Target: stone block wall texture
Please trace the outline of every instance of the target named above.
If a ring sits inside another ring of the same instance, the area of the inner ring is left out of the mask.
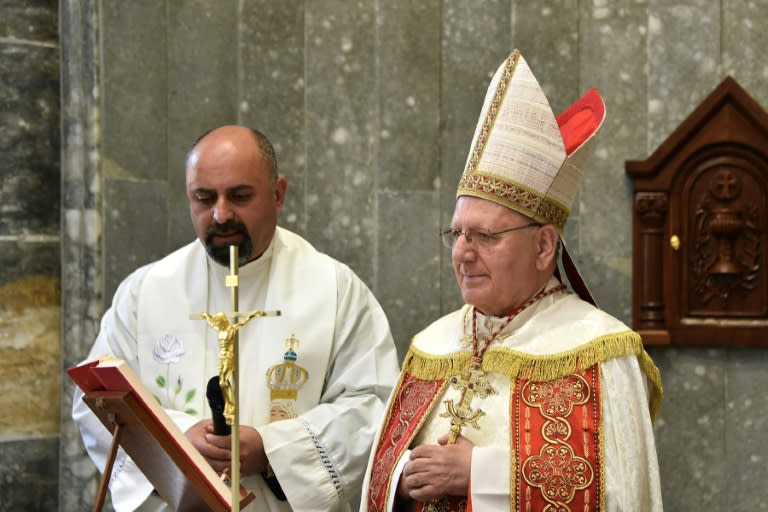
[[[55,1],[9,1],[0,2],[0,173],[0,510],[52,510],[57,505],[61,377],[59,212],[60,208],[59,125],[59,76],[58,7]]]
[[[0,419],[0,510],[79,510],[91,503],[98,477],[69,418],[72,387],[60,372],[85,357],[114,290],[126,273],[192,239],[183,190],[183,158],[190,144],[204,130],[223,123],[243,123],[262,129],[275,143],[281,172],[289,178],[289,198],[280,222],[349,265],[369,284],[388,314],[401,355],[415,332],[460,304],[447,254],[436,234],[450,219],[454,195],[489,78],[509,50],[520,48],[558,112],[593,85],[604,93],[609,115],[571,216],[565,237],[598,301],[612,314],[630,323],[631,201],[623,162],[646,158],[726,75],[731,75],[764,106],[768,108],[767,10],[761,0],[487,0],[359,1],[239,0],[63,0],[59,1],[9,0],[0,4],[0,117],[0,262],[0,360],[2,395],[26,413]],[[768,506],[768,447],[767,350],[651,348],[665,381],[667,396],[656,429],[666,510],[765,510]],[[59,114],[61,118],[61,172],[59,177]],[[60,465],[57,495],[54,469]]]

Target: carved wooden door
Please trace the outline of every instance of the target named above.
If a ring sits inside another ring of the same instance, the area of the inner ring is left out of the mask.
[[[627,172],[634,180],[633,253],[633,325],[648,344],[738,345],[768,345],[768,259],[766,251],[768,244],[768,116],[732,79],[727,78],[647,161],[625,163]]]
[[[672,202],[669,220],[670,242],[664,269],[669,274],[665,292],[668,299],[668,326],[672,338],[679,343],[714,344],[725,343],[723,328],[737,329],[765,321],[768,314],[768,286],[765,265],[766,231],[766,176],[768,160],[748,149],[735,147],[713,148],[693,156],[680,171],[680,176],[671,191],[671,197],[680,199]],[[738,334],[738,344],[752,344],[761,340],[748,340],[751,328]],[[718,329],[713,328],[713,322],[717,323]]]

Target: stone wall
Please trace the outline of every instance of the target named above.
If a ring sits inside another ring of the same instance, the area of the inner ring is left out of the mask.
[[[608,116],[565,234],[597,299],[610,313],[630,322],[631,201],[623,162],[646,158],[726,75],[732,75],[763,107],[768,107],[766,8],[758,0],[592,0],[500,1],[424,0],[419,2],[259,0],[139,0],[128,2],[61,0],[62,153],[61,208],[51,181],[58,181],[55,93],[56,65],[55,7],[46,2],[5,2],[0,31],[0,54],[2,114],[0,214],[2,329],[0,365],[20,356],[18,377],[2,366],[4,396],[35,398],[58,393],[58,378],[38,384],[23,379],[53,359],[57,318],[57,236],[61,236],[61,355],[64,369],[84,357],[115,287],[126,273],[192,238],[183,190],[183,155],[199,132],[225,122],[239,122],[263,129],[276,145],[281,170],[289,179],[289,200],[280,222],[347,263],[369,284],[387,310],[401,354],[414,332],[460,303],[446,254],[436,235],[450,217],[454,193],[490,74],[513,47],[520,48],[558,112],[591,86],[597,86],[606,98]],[[758,391],[768,386],[768,350],[653,348],[651,352],[662,370],[667,396],[656,428],[666,510],[759,510],[768,506],[764,484],[768,479],[768,396]],[[29,491],[0,487],[0,496],[30,496],[49,483],[56,458],[56,430],[45,406],[29,409],[31,416],[0,420],[0,465]],[[64,379],[61,404],[61,470],[58,507],[75,511],[92,498],[97,478],[69,418],[71,385]],[[44,348],[19,350],[34,341]]]
[[[57,499],[60,385],[60,310],[59,221],[60,186],[59,151],[59,58],[56,2],[9,1],[3,3],[0,28],[0,412],[0,510],[48,510],[55,508]]]

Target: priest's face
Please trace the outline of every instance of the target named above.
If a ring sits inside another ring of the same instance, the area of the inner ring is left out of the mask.
[[[542,258],[542,230],[553,230],[552,226],[531,225],[530,219],[507,208],[487,200],[463,195],[457,201],[451,224],[452,229],[463,233],[470,232],[470,242],[464,234],[457,236],[452,248],[452,260],[457,281],[464,301],[474,306],[487,315],[503,316],[522,304],[543,286],[551,274],[550,258]],[[486,236],[484,242],[476,233],[497,233],[512,228],[522,228],[490,237]]]
[[[268,161],[263,157],[255,136],[248,128],[237,126],[224,126],[205,135],[188,155],[186,173],[186,186],[192,222],[197,235],[212,258],[222,265],[229,265],[229,245],[238,245],[241,264],[253,260],[262,254],[272,240],[277,223],[277,215],[283,205],[287,186],[284,176],[276,177]]]

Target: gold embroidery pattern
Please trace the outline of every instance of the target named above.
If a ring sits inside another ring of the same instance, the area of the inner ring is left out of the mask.
[[[422,510],[422,512],[465,512],[467,508],[467,499],[463,497],[462,498],[456,497],[452,497],[450,498],[443,498],[427,503]]]
[[[406,376],[400,385],[397,393],[390,407],[389,413],[376,450],[369,488],[368,511],[377,512],[385,510],[386,495],[393,470],[399,457],[410,442],[432,408],[443,385],[443,381],[425,381]]]
[[[568,443],[571,437],[572,429],[567,419],[572,413],[575,407],[586,404],[590,399],[590,386],[581,375],[573,374],[553,381],[543,382],[527,381],[521,392],[521,398],[527,406],[539,409],[544,419],[540,432],[545,442],[538,454],[527,457],[522,467],[522,476],[529,485],[539,489],[542,497],[547,503],[544,512],[571,512],[570,505],[574,498],[576,491],[587,489],[593,482],[596,472],[588,460],[576,454]],[[526,430],[532,428],[526,414]],[[529,492],[525,498],[529,504],[531,497]],[[530,443],[526,441],[526,448],[530,451]],[[589,502],[588,493],[584,501]]]
[[[541,220],[555,225],[558,230],[562,231],[569,215],[568,209],[535,192],[491,175],[478,172],[470,174],[465,174],[461,177],[458,188],[462,191],[469,191],[479,196],[495,200],[503,200],[507,206],[525,209],[534,220]]]
[[[574,374],[553,381],[545,382],[528,382],[525,387],[523,397],[526,403],[533,407],[539,407],[546,416],[569,416],[573,409],[574,405],[581,405],[589,401],[589,386],[582,376]]]
[[[467,166],[467,171],[463,174],[471,174],[475,172],[485,148],[487,141],[498,114],[499,107],[503,100],[506,93],[507,87],[513,75],[521,54],[516,49],[511,56],[506,60],[504,70],[485,118]],[[458,189],[461,190],[461,184]]]

